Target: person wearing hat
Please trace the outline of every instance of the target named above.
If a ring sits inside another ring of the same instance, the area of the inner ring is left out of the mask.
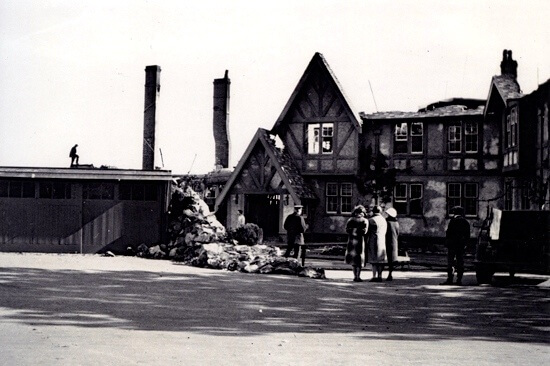
[[[387,228],[386,235],[386,249],[388,264],[388,274],[387,281],[392,281],[393,279],[392,274],[394,266],[394,263],[398,261],[398,244],[399,228],[399,224],[397,220],[397,211],[393,208],[389,208],[385,211],[386,215]]]
[[[352,217],[346,222],[346,230],[348,234],[348,239],[346,247],[345,260],[346,263],[352,265],[354,278],[353,279],[354,282],[361,282],[362,280],[360,276],[362,268],[366,262],[366,242],[365,237],[368,227],[368,220],[365,218],[366,214],[365,206],[357,205],[352,212]]]
[[[470,225],[464,216],[464,207],[456,206],[451,209],[451,218],[446,231],[447,257],[447,280],[440,285],[453,285],[453,270],[456,270],[457,276],[456,285],[462,285],[462,279],[464,271],[464,253],[470,237]]]
[[[306,250],[305,246],[304,233],[307,228],[304,218],[301,216],[303,207],[302,205],[294,205],[294,212],[286,217],[284,224],[284,228],[287,232],[287,248],[284,256],[288,258],[293,250],[293,257],[296,258],[300,257],[302,260],[302,267],[305,262],[305,254]]]
[[[387,228],[387,222],[381,214],[382,210],[380,206],[377,205],[372,208],[372,217],[368,219],[369,225],[367,234],[368,238],[368,261],[372,266],[372,270],[373,276],[370,282],[382,282],[382,274],[384,266],[387,261],[386,246],[385,240]]]

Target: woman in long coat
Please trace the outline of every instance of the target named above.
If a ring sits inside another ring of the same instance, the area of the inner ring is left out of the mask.
[[[373,216],[369,220],[369,226],[367,234],[368,238],[368,260],[372,267],[373,276],[370,282],[382,282],[382,273],[384,266],[387,261],[385,237],[386,237],[387,226],[387,222],[381,215],[381,206],[374,206],[372,210]]]
[[[352,213],[352,217],[347,222],[346,227],[346,231],[348,234],[348,238],[345,259],[346,263],[352,265],[353,273],[354,277],[353,282],[362,282],[360,276],[361,270],[366,261],[365,235],[368,228],[368,222],[365,217],[366,213],[366,209],[361,205],[360,206],[355,207]]]
[[[387,223],[386,242],[386,247],[388,263],[388,274],[387,281],[392,281],[393,279],[392,275],[394,263],[398,261],[398,244],[399,228],[399,224],[396,217],[398,212],[393,208],[388,208],[385,212],[387,216],[386,219]]]

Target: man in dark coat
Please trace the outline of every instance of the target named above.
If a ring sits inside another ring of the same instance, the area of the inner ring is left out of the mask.
[[[289,257],[291,252],[294,251],[293,257],[298,259],[299,249],[301,250],[302,265],[304,265],[305,259],[305,249],[304,233],[307,228],[304,218],[301,216],[303,207],[302,205],[295,205],[293,213],[287,216],[284,223],[284,228],[287,232],[287,248],[284,256]]]
[[[76,163],[77,167],[79,163],[79,155],[77,155],[77,150],[78,144],[76,144],[71,148],[69,156],[71,159],[71,167]]]
[[[470,225],[464,216],[464,208],[457,206],[451,209],[451,213],[452,217],[448,225],[446,233],[446,239],[448,251],[447,256],[447,280],[440,284],[445,285],[453,285],[453,266],[456,271],[457,275],[456,285],[462,285],[462,279],[464,271],[464,252],[470,237]]]

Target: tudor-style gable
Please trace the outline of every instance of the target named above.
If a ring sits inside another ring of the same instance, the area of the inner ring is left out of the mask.
[[[358,167],[358,144],[361,127],[346,98],[338,81],[321,53],[316,53],[313,57],[277,121],[271,132],[278,135],[284,143],[288,151],[296,162],[302,174],[308,175],[327,174],[356,174]]]

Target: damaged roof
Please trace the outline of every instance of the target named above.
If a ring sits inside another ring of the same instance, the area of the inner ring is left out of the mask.
[[[484,110],[484,106],[482,105],[474,109],[470,109],[463,105],[451,105],[437,108],[428,111],[424,110],[416,112],[390,111],[386,112],[379,112],[368,114],[361,111],[360,115],[362,119],[396,119],[419,118],[449,117],[456,116],[468,116],[483,115]]]
[[[275,138],[266,129],[259,128],[229,179],[216,199],[216,208],[225,200],[227,195],[237,180],[256,146],[261,145],[271,159],[273,165],[279,174],[284,185],[295,202],[300,202],[304,199],[317,199],[315,192],[303,178],[289,153],[283,148],[276,147]]]

